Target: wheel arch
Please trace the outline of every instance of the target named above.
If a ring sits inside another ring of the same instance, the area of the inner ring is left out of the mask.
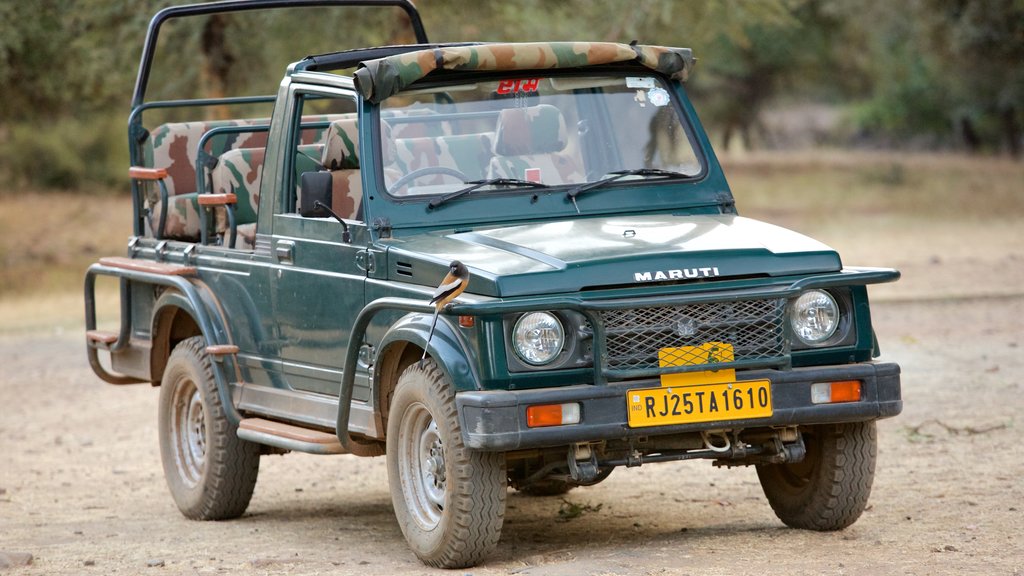
[[[178,343],[192,336],[206,336],[202,332],[188,301],[181,293],[175,290],[166,290],[159,297],[154,307],[151,326],[152,342],[150,368],[152,380],[155,386],[160,383],[171,352]]]
[[[373,390],[379,429],[386,431],[390,401],[400,376],[407,367],[421,360],[425,347],[429,358],[433,358],[452,384],[455,392],[479,389],[479,377],[471,358],[471,351],[465,341],[458,333],[458,329],[444,316],[439,317],[433,334],[428,343],[427,338],[433,317],[429,314],[411,313],[404,316],[391,326],[379,344],[373,381]]]
[[[203,336],[206,346],[231,344],[226,324],[215,298],[204,285],[200,284],[187,293],[175,288],[166,288],[158,297],[152,311],[150,372],[153,385],[160,385],[171,352],[178,343],[194,336]],[[240,416],[234,406],[226,376],[237,368],[232,354],[214,356],[212,364],[215,382],[227,418],[236,425],[240,420]]]

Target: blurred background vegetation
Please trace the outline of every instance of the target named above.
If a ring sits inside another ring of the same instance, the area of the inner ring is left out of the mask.
[[[417,0],[431,41],[607,40],[693,47],[700,61],[689,88],[706,125],[724,150],[779,149],[821,147],[963,151],[1021,157],[1024,116],[1024,0],[739,0],[729,1],[577,0],[530,0],[468,3],[463,0]],[[8,0],[0,4],[0,194],[23,188],[98,191],[123,188],[127,155],[126,118],[148,19],[169,0]],[[272,95],[287,63],[310,53],[360,46],[409,41],[407,28],[394,11],[350,9],[269,16],[266,12],[207,19],[202,25],[166,26],[161,37],[163,49],[148,99],[186,95],[196,97],[235,91]]]

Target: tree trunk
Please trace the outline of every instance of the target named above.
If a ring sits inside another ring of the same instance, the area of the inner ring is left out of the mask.
[[[960,118],[960,127],[964,143],[970,153],[977,153],[980,147],[980,139],[975,129],[971,120],[966,116]]]
[[[1014,106],[1008,106],[1002,111],[1004,135],[1011,155],[1014,159],[1020,159],[1022,150],[1022,132],[1020,123],[1018,120],[1017,112]]]
[[[223,98],[227,96],[227,85],[228,75],[235,60],[234,56],[227,48],[225,42],[227,23],[222,14],[213,14],[207,21],[203,29],[201,39],[201,50],[203,57],[200,80],[202,93],[207,98]],[[208,108],[208,118],[213,119],[227,119],[231,117],[229,107],[224,104]]]

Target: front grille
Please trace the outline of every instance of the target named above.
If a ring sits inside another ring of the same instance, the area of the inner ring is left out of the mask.
[[[788,342],[783,332],[785,299],[758,299],[738,301],[702,303],[679,306],[670,306],[602,311],[601,316],[605,337],[605,353],[602,360],[605,370],[655,369],[659,367],[659,351],[668,348],[693,347],[680,355],[671,365],[700,364],[724,360],[719,350],[707,343],[725,343],[733,346],[733,361],[782,359],[789,353]]]

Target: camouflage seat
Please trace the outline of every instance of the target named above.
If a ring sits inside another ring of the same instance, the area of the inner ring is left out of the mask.
[[[395,139],[394,165],[403,175],[425,167],[443,167],[455,169],[464,174],[467,180],[474,180],[486,177],[488,166],[491,160],[494,138],[494,133],[481,133],[430,137]],[[419,185],[440,184],[451,181],[451,177],[438,174],[432,177],[426,177],[418,180]]]
[[[231,208],[215,207],[216,221],[215,228],[223,243],[235,248],[250,249],[254,248],[256,223],[265,152],[265,148],[248,148],[228,151],[221,155],[216,166],[211,174],[211,191],[218,194],[231,193],[236,194],[236,204]],[[233,209],[236,240],[231,246],[228,212]]]
[[[201,233],[197,198],[197,167],[199,163],[199,150],[198,145],[204,134],[215,128],[241,126],[257,126],[269,124],[269,119],[206,121],[162,124],[151,132],[144,154],[147,166],[167,169],[167,176],[164,180],[168,197],[167,212],[163,234],[164,238],[192,241],[199,240]],[[267,136],[265,131],[219,134],[210,138],[207,144],[207,151],[215,157],[228,150],[245,147],[265,147]],[[162,204],[154,188],[149,197],[151,226],[155,235],[162,216]]]
[[[431,137],[452,134],[451,121],[436,121],[437,112],[428,108],[410,108],[399,110],[385,110],[381,112],[383,123],[391,133],[391,137],[397,139]]]
[[[530,179],[527,170],[539,170],[541,182],[551,185],[585,182],[585,176],[579,168],[579,162],[570,154],[565,151],[568,141],[565,119],[556,107],[544,104],[526,108],[511,108],[502,110],[499,116],[494,144],[494,155],[489,164],[488,177],[499,177],[523,179]]]
[[[330,170],[332,177],[332,209],[340,216],[346,219],[361,220],[362,186],[358,154],[358,125],[355,117],[333,121],[327,130],[320,163],[324,169]]]
[[[147,166],[155,168],[166,168],[168,175],[166,185],[170,196],[197,192],[197,181],[198,145],[204,134],[216,128],[250,126],[265,126],[269,124],[269,119],[205,121],[163,124],[152,131],[148,140],[145,156]],[[250,132],[218,134],[210,138],[207,144],[207,150],[212,156],[216,157],[229,150],[241,148],[262,148],[266,146],[267,131]]]
[[[197,168],[202,164],[199,157],[199,142],[208,131],[224,127],[257,127],[269,124],[269,119],[244,119],[240,120],[206,121],[162,124],[151,132],[144,151],[145,162],[148,167],[167,169],[167,176],[164,180],[168,198],[168,208],[163,237],[189,241],[198,241],[201,235],[198,205],[195,195],[198,190]],[[245,132],[227,132],[211,136],[204,147],[209,158],[219,158],[228,152],[239,150],[260,150],[258,165],[262,165],[262,153],[267,141],[267,133],[264,129]],[[150,225],[155,235],[162,215],[162,205],[156,187],[152,187],[148,196],[150,208]],[[302,144],[309,145],[322,142],[326,131],[325,127],[311,127],[302,131]],[[353,117],[352,114],[326,116],[303,116],[303,123],[312,124]],[[232,160],[248,174],[253,173],[245,167],[258,162],[244,162],[236,155]],[[256,176],[254,189],[258,191],[259,181]],[[319,157],[319,149],[313,151],[314,158]],[[252,203],[253,213],[257,204]]]
[[[236,243],[233,247],[243,249],[253,249],[254,243],[261,183],[265,156],[265,148],[248,148],[228,151],[221,155],[211,174],[211,192],[219,194],[232,193],[236,195],[236,203],[233,208],[236,228]],[[323,147],[320,143],[298,146],[295,165],[297,175],[303,172],[318,169]],[[230,244],[230,225],[226,209],[219,207],[214,208],[216,233],[223,239],[224,244]]]

